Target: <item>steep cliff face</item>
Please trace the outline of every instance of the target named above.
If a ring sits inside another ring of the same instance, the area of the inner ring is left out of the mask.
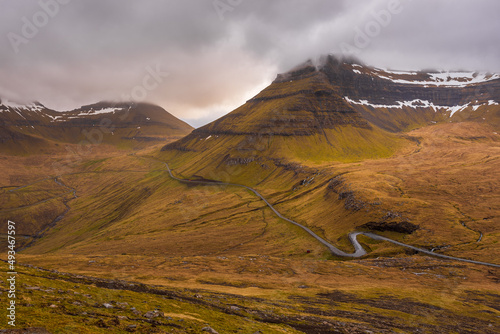
[[[337,92],[329,82],[325,74],[321,72],[312,72],[292,78],[285,82],[275,82],[256,96],[247,102],[244,106],[206,126],[196,130],[197,133],[218,134],[268,134],[288,136],[305,136],[320,132],[324,129],[332,129],[338,126],[351,125],[355,127],[370,129],[370,125],[363,119],[362,115],[355,111]]]
[[[383,70],[359,64],[352,60],[341,60],[329,55],[319,66],[309,61],[284,74],[279,74],[274,82],[256,96],[229,114],[205,126],[195,130],[188,136],[163,148],[164,156],[174,162],[179,161],[179,165],[192,166],[184,173],[202,175],[208,171],[226,165],[267,165],[266,160],[300,162],[352,161],[390,156],[396,149],[405,143],[404,132],[420,127],[443,122],[469,120],[488,123],[494,126],[499,126],[500,75],[469,72],[410,72]]]
[[[500,126],[499,104],[500,100],[500,76],[496,74],[460,71],[453,72],[393,71],[364,66],[352,61],[342,62],[330,56],[320,70],[326,74],[331,84],[355,110],[361,113],[366,120],[384,129],[395,132],[407,130],[436,122],[472,120],[481,121],[485,120],[496,126]]]
[[[171,115],[160,107],[148,104],[118,103],[103,102],[86,106],[67,112],[58,112],[47,108],[39,103],[23,105],[0,100],[0,152],[5,153],[18,154],[29,153],[59,143],[76,144],[82,142],[93,144],[105,143],[126,147],[141,147],[150,143],[163,141],[167,138],[180,138],[189,133],[192,129],[189,125]]]

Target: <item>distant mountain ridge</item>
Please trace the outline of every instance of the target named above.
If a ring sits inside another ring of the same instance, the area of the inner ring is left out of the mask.
[[[178,119],[160,107],[145,103],[122,103],[104,102],[83,106],[72,111],[60,112],[52,110],[37,102],[24,105],[10,102],[6,100],[0,100],[0,151],[14,153],[29,153],[32,147],[42,148],[52,143],[78,143],[84,141],[92,143],[105,143],[114,145],[135,147],[144,146],[144,142],[160,142],[169,137],[179,138],[189,133],[193,129],[188,124]]]
[[[471,120],[478,121],[486,120],[497,127],[500,126],[500,119],[497,108],[491,108],[500,105],[500,75],[488,73],[470,72],[451,72],[395,71],[376,68],[357,64],[351,61],[341,62],[331,56],[324,66],[320,69],[349,104],[369,121],[389,131],[402,131],[424,125],[430,122]]]

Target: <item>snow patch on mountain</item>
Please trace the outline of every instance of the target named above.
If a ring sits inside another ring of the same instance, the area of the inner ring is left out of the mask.
[[[475,108],[474,110],[482,106],[487,105],[484,103],[471,106],[471,102],[463,105],[451,106],[445,106],[437,105],[427,100],[415,99],[411,101],[395,101],[396,104],[386,105],[370,103],[368,100],[361,100],[357,101],[353,100],[346,96],[344,98],[347,102],[351,104],[368,106],[374,108],[398,108],[402,109],[403,107],[420,108],[432,108],[435,112],[440,111],[450,111],[450,118],[456,113],[464,110],[469,107]]]
[[[25,109],[26,107],[26,105],[22,105],[11,101],[6,100],[2,100],[2,101],[0,105],[2,105],[8,108],[17,109]]]
[[[417,75],[420,73],[413,71],[399,71],[384,69],[378,69],[384,72],[389,74],[400,75]]]
[[[76,116],[79,116],[97,115],[99,114],[113,113],[113,114],[117,111],[121,111],[125,109],[123,108],[117,108],[107,107],[109,108],[104,108],[96,110],[92,109],[86,112],[83,112],[83,111]]]
[[[76,115],[72,112],[59,112],[60,115],[54,116],[46,112],[42,112],[47,108],[41,104],[37,102],[29,104],[21,104],[11,101],[4,99],[0,100],[0,113],[5,112],[14,112],[26,120],[26,112],[35,112],[39,113],[43,117],[49,117],[51,120],[51,122],[62,121],[66,121],[72,119],[80,118],[83,116],[92,116],[96,115],[114,113],[119,111],[126,110],[124,108],[108,107],[103,107],[99,109],[82,110]]]
[[[42,110],[46,107],[38,103],[32,103],[27,105],[19,104],[18,103],[7,100],[0,100],[0,106],[3,106],[7,108],[0,109],[0,112],[2,112],[6,109],[8,111],[14,111],[18,113],[19,115],[19,111],[24,110],[28,110],[37,112]]]
[[[47,116],[51,118],[52,119],[51,122],[53,122],[63,117],[61,116],[54,116],[47,114],[44,115]]]
[[[416,78],[413,80],[402,79],[397,77],[402,75],[409,76],[415,76],[419,74],[418,72],[392,71],[381,69],[377,69],[371,73],[382,79],[389,80],[395,83],[415,85],[432,86],[455,87],[465,87],[474,84],[482,83],[494,80],[500,79],[500,74],[495,74],[472,72],[454,72],[450,71],[446,72],[442,72],[420,73],[428,76],[427,80],[419,80]]]
[[[459,106],[449,107],[449,109],[451,112],[449,117],[451,117],[457,112],[465,110],[470,104],[471,103],[468,103],[462,106]]]

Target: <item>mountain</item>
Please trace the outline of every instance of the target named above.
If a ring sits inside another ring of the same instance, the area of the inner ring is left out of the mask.
[[[156,106],[98,104],[61,114],[37,104],[18,106],[3,102],[3,129],[18,137],[9,139],[9,145],[24,144],[30,156],[1,156],[0,221],[15,221],[17,270],[22,276],[19,326],[42,326],[56,333],[63,322],[69,332],[157,332],[196,333],[208,331],[247,333],[419,332],[424,328],[430,333],[471,332],[498,333],[498,270],[490,265],[499,263],[500,155],[498,75],[469,72],[406,72],[377,69],[352,61],[328,57],[317,67],[311,61],[281,75],[266,89],[235,111],[171,144],[127,139],[144,130],[143,136],[172,139],[169,115]],[[303,226],[327,242],[348,253],[355,251],[349,233],[370,232],[430,252],[422,253],[386,241],[357,235],[367,254],[355,260],[340,258],[293,221]],[[76,151],[79,140],[100,139],[98,129],[110,150]],[[37,154],[61,143],[76,150],[65,155]],[[432,256],[437,254],[490,263],[489,267]],[[115,147],[132,147],[160,143],[135,154]],[[219,180],[253,187],[262,197],[249,188],[199,179]],[[0,237],[0,248],[9,246],[5,228]],[[104,133],[110,121],[115,127],[111,133]],[[8,285],[0,283],[0,290],[8,292]],[[160,123],[157,128],[150,126],[151,121]],[[98,307],[99,319],[93,318]]]
[[[493,191],[498,185],[500,129],[500,76],[496,74],[459,71],[454,72],[424,71],[411,72],[381,69],[364,65],[358,61],[327,56],[319,66],[309,61],[277,77],[267,88],[228,115],[194,131],[181,140],[165,145],[156,157],[168,163],[177,177],[195,180],[215,180],[254,187],[288,217],[293,217],[329,240],[348,243],[346,235],[354,230],[377,230],[400,232],[399,226],[412,226],[406,232],[411,243],[429,249],[457,243],[456,255],[470,252],[472,258],[495,254],[493,239],[477,238],[489,231],[497,231],[498,192]],[[490,251],[478,252],[475,247]]]
[[[500,91],[500,75],[496,74],[461,71],[442,72],[436,71],[393,71],[365,66],[350,62],[339,62],[330,58],[326,65],[321,69],[344,98],[354,109],[361,113],[366,120],[382,128],[393,132],[409,130],[436,122],[481,121],[485,120],[496,127],[500,127],[500,117],[498,110]]]
[[[122,103],[102,102],[81,107],[72,111],[60,112],[52,110],[37,102],[23,105],[0,99],[0,151],[5,153],[16,154],[30,153],[53,149],[55,144],[76,144],[81,143],[102,144],[110,144],[119,147],[139,148],[167,140],[178,139],[190,132],[192,127],[171,115],[161,107],[144,103]]]
[[[244,166],[246,170],[254,168],[250,174],[284,162],[316,164],[335,161],[348,162],[388,157],[415,138],[407,138],[406,132],[419,127],[446,122],[472,121],[486,123],[496,128],[500,127],[499,105],[500,87],[500,75],[471,72],[410,72],[385,70],[363,65],[356,61],[327,56],[319,67],[309,61],[283,74],[279,74],[273,83],[243,105],[225,116],[207,125],[197,129],[183,139],[163,147],[161,157],[180,167],[179,173],[206,177],[224,165],[234,181],[235,166]]]

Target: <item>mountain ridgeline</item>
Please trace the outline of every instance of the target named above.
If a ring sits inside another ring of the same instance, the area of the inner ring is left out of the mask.
[[[178,139],[187,134],[192,130],[190,126],[172,115],[159,106],[143,103],[120,103],[104,102],[83,106],[75,110],[64,112],[58,112],[50,109],[39,103],[34,103],[23,105],[0,100],[0,152],[12,154],[29,154],[43,152],[49,153],[60,144],[75,144],[82,143],[99,144],[103,143],[125,148],[140,148],[153,143],[157,143],[167,140]]]
[[[19,264],[19,327],[40,326],[54,333],[62,331],[93,333],[203,333],[394,333],[499,333],[498,289],[500,193],[500,77],[495,74],[468,72],[406,72],[375,68],[329,56],[318,66],[309,61],[277,77],[271,85],[230,114],[195,130],[156,105],[103,102],[60,113],[37,103],[22,105],[0,100],[0,221],[15,221],[16,253],[28,267]],[[0,235],[0,249],[11,247],[6,228]],[[8,281],[0,281],[0,291],[9,291]]]
[[[471,121],[487,123],[497,129],[500,125],[499,109],[500,75],[471,72],[411,72],[385,70],[362,65],[351,60],[340,60],[332,56],[327,56],[320,67],[309,61],[284,74],[279,74],[273,83],[243,105],[220,119],[195,130],[188,136],[163,148],[163,156],[179,166],[186,165],[197,166],[183,171],[187,174],[202,175],[216,166],[246,165],[253,163],[266,167],[269,160],[276,161],[319,163],[330,161],[346,162],[391,156],[397,149],[409,142],[405,132],[424,126],[446,122]]]

